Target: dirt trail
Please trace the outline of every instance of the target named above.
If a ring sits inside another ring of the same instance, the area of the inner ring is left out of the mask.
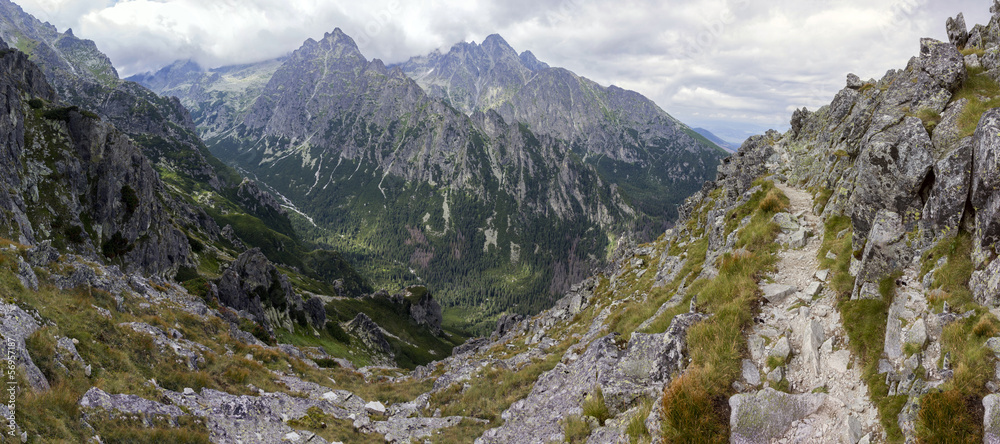
[[[870,439],[881,435],[876,410],[868,396],[866,384],[861,379],[861,362],[848,351],[848,339],[836,307],[836,296],[825,288],[826,275],[818,270],[817,253],[820,247],[823,229],[821,219],[812,212],[813,203],[810,193],[778,183],[778,188],[790,198],[790,212],[798,225],[811,233],[804,246],[786,248],[779,253],[778,271],[773,277],[774,285],[790,286],[794,292],[783,299],[765,303],[761,309],[761,322],[757,323],[749,339],[754,363],[761,371],[765,385],[769,379],[780,381],[782,376],[787,380],[790,393],[822,392],[829,394],[825,403],[815,414],[793,424],[782,438],[775,441],[781,443],[833,442],[856,442],[866,436]],[[768,367],[768,356],[781,355],[782,342],[789,344],[791,352],[784,367],[777,370]],[[801,229],[789,228],[778,240],[785,242],[795,239],[793,234]],[[819,282],[823,289],[814,295],[805,293]]]

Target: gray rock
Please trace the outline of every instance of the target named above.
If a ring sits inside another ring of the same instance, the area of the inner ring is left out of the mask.
[[[18,269],[17,276],[22,285],[26,288],[34,291],[38,291],[38,279],[33,269],[21,256],[17,256],[18,262]]]
[[[731,434],[730,443],[767,443],[783,435],[793,422],[803,419],[817,411],[826,399],[826,394],[810,394],[792,395],[783,393],[770,388],[751,394],[739,394],[730,398],[729,403],[731,409],[730,426]]]
[[[93,387],[84,394],[78,403],[80,407],[86,411],[103,410],[122,418],[133,415],[140,415],[145,421],[156,416],[164,416],[174,419],[186,415],[180,408],[145,399],[138,396],[121,394],[115,395],[110,395],[97,387]]]
[[[820,362],[819,349],[826,338],[822,324],[810,319],[804,321],[801,356],[805,362],[807,367],[814,375],[818,376],[821,374],[820,367]]]
[[[797,220],[790,214],[785,212],[775,214],[772,218],[772,222],[776,223],[785,233],[792,232],[798,230],[800,226]]]
[[[986,112],[981,119],[974,135],[973,150],[972,186],[970,202],[976,210],[975,249],[973,258],[978,268],[997,253],[998,242],[1000,242],[1000,176],[995,173],[1000,170],[1000,109],[993,109]],[[976,293],[977,300],[983,301],[995,298],[998,293],[988,294]]]
[[[745,382],[752,387],[758,387],[761,383],[760,372],[752,360],[744,359],[742,362],[742,377]]]
[[[357,337],[370,349],[378,354],[383,355],[383,360],[391,355],[392,349],[382,332],[381,328],[364,313],[358,313],[354,319],[347,324],[346,330]]]
[[[920,318],[910,327],[905,336],[905,342],[923,347],[928,338],[927,333],[927,327],[923,318]]]
[[[8,349],[6,357],[14,356],[16,364],[24,369],[26,378],[34,391],[44,391],[50,388],[49,383],[39,368],[36,366],[26,348],[25,340],[40,328],[39,321],[16,305],[0,302],[0,333],[6,345],[13,341],[14,347],[13,351]]]
[[[969,34],[963,13],[959,13],[955,18],[948,18],[946,21],[946,28],[949,40],[950,43],[958,47],[964,47],[969,39]]]
[[[1000,337],[993,337],[986,340],[985,346],[991,351],[995,354],[1000,355]]]
[[[1000,395],[994,394],[986,396],[983,400],[983,404],[985,409],[984,422],[984,443],[991,444],[995,444],[1000,443]]]
[[[623,353],[609,372],[602,372],[599,378],[603,391],[605,401],[612,412],[623,412],[629,409],[642,397],[656,397],[673,375],[683,370],[686,363],[686,332],[692,325],[709,316],[696,313],[687,313],[675,317],[666,332],[658,334],[633,333]]]
[[[789,238],[788,244],[790,248],[797,249],[805,247],[808,242],[809,237],[812,235],[811,230],[803,228],[792,233]]]
[[[243,253],[237,258],[215,283],[217,287],[219,302],[237,311],[245,310],[250,313],[257,322],[268,328],[277,327],[270,322],[284,319],[284,323],[290,324],[289,311],[303,311],[303,301],[294,291],[290,281],[266,258],[259,248],[254,248]],[[266,308],[273,308],[270,320]],[[285,329],[290,329],[292,325],[282,325]],[[261,300],[260,295],[268,296],[266,300]]]
[[[850,73],[847,76],[846,87],[855,90],[859,90],[864,84],[860,78],[856,74]]]
[[[855,415],[848,415],[843,426],[844,434],[844,441],[850,444],[855,444],[861,440],[863,433],[862,424]]]
[[[410,301],[409,307],[409,313],[410,317],[418,325],[426,326],[436,335],[441,335],[441,323],[443,319],[442,310],[440,305],[431,295],[429,291],[424,287],[412,287],[407,289],[407,301]],[[411,288],[419,288],[423,290],[420,296],[415,301],[411,301],[414,298],[413,293],[410,292]]]
[[[825,270],[820,270],[815,273],[814,277],[820,281],[823,282],[827,282],[827,280],[829,276],[830,270],[828,269],[823,269]]]
[[[787,337],[783,336],[775,343],[773,348],[769,351],[769,356],[779,358],[786,361],[791,353],[791,349],[789,341]]]
[[[1000,305],[1000,259],[995,259],[983,269],[973,272],[969,285],[970,289],[972,290],[977,302],[989,307],[995,307]]]
[[[949,91],[956,91],[967,78],[967,74],[963,57],[955,45],[941,42],[933,39],[923,38],[921,42],[920,58],[923,63],[923,69],[943,88]]]
[[[765,299],[767,299],[769,303],[776,305],[780,304],[789,296],[797,292],[797,288],[788,285],[778,284],[767,284],[762,287]]]
[[[326,320],[326,312],[324,303],[319,297],[311,297],[303,303],[303,309],[308,316],[310,322],[316,329],[321,329],[325,326]]]
[[[766,378],[768,381],[776,384],[781,382],[784,378],[784,367],[776,367],[766,374]]]
[[[912,253],[902,240],[906,232],[899,214],[885,210],[880,210],[877,215],[862,256],[860,268],[855,286],[856,292],[868,283],[877,283],[894,271],[900,269],[906,262]]]
[[[823,288],[821,282],[814,281],[807,286],[803,292],[806,296],[810,297],[814,297],[820,294]]]
[[[963,139],[954,141],[950,146],[955,147],[934,164],[933,171],[933,185],[926,197],[927,201],[923,209],[920,227],[928,233],[933,234],[939,233],[944,234],[954,233],[958,231],[969,195],[968,185],[971,177],[973,154],[973,139],[968,137]],[[944,133],[947,127],[942,127],[940,133]],[[936,129],[935,139],[939,139]]]

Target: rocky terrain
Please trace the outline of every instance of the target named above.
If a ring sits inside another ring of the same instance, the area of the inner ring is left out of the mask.
[[[408,371],[394,366],[404,359],[416,365],[415,350],[429,350],[427,338],[390,324],[417,325],[431,337],[446,337],[440,307],[422,286],[356,299],[320,292],[291,267],[276,265],[259,249],[243,250],[201,281],[178,279],[185,267],[201,266],[205,251],[236,252],[175,216],[178,207],[141,149],[105,120],[62,104],[43,72],[21,51],[5,49],[0,60],[0,100],[4,100],[2,162],[0,269],[0,335],[16,367],[17,404],[0,412],[17,418],[14,434],[0,435],[2,442],[476,442],[480,443],[617,442],[996,442],[999,438],[1000,262],[998,258],[1000,181],[1000,2],[990,23],[968,29],[961,15],[948,21],[949,42],[922,39],[907,67],[867,81],[851,74],[829,107],[794,112],[789,131],[751,137],[718,168],[717,176],[678,208],[679,222],[649,244],[625,236],[617,240],[606,266],[571,287],[552,307],[531,317],[509,312],[499,318],[491,335],[470,340]],[[281,212],[258,190],[246,184],[239,196],[255,196],[258,210]],[[150,254],[173,236],[191,236],[174,255]]]

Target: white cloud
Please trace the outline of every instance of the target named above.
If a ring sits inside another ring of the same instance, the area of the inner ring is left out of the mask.
[[[337,26],[356,39],[365,55],[392,63],[468,40],[482,41],[489,33],[500,33],[518,51],[530,50],[542,61],[567,68],[603,84],[614,84],[643,93],[680,120],[712,129],[786,127],[790,110],[804,106],[813,109],[827,103],[843,85],[846,73],[878,78],[888,69],[904,67],[908,59],[918,52],[919,37],[946,39],[944,22],[947,17],[963,11],[970,26],[989,20],[988,4],[978,1],[933,2],[929,0],[620,0],[508,0],[433,0],[418,2],[399,0],[336,1],[322,0],[20,0],[26,10],[62,29],[72,26],[77,36],[94,40],[124,75],[155,69],[179,59],[191,58],[206,66],[251,62],[280,56],[297,48],[306,38],[319,38]]]

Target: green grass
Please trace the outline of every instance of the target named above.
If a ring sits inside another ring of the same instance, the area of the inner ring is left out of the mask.
[[[570,415],[563,420],[564,434],[566,443],[574,444],[579,443],[585,443],[591,432],[591,426],[584,418],[579,415]]]
[[[629,437],[630,443],[634,444],[642,442],[649,442],[651,438],[650,433],[646,425],[646,421],[654,405],[654,401],[650,399],[644,399],[638,410],[632,415],[627,424],[625,429],[626,433]]]
[[[929,300],[932,310],[940,310],[946,301],[953,307],[952,311],[961,313],[973,310],[973,317],[946,325],[941,335],[942,355],[950,352],[954,378],[943,385],[940,391],[929,394],[921,400],[922,408],[917,423],[918,438],[925,442],[938,442],[946,438],[951,442],[983,442],[983,408],[980,400],[987,394],[986,383],[993,373],[994,358],[984,345],[986,340],[1000,332],[1000,322],[989,312],[974,301],[968,282],[974,268],[971,260],[972,240],[968,233],[960,232],[954,237],[942,240],[924,255],[924,260],[935,263],[942,257],[947,258],[945,265],[935,272],[933,287],[940,289]],[[924,269],[931,269],[925,262]]]
[[[664,439],[669,442],[715,442],[728,441],[729,410],[728,398],[733,394],[731,384],[739,377],[741,359],[747,355],[744,330],[750,326],[760,297],[758,282],[776,265],[778,248],[774,241],[781,229],[771,221],[774,214],[787,208],[788,200],[771,182],[757,181],[763,188],[754,194],[748,202],[731,212],[726,218],[734,225],[747,216],[751,216],[750,223],[739,232],[737,246],[747,249],[745,253],[724,255],[718,262],[719,275],[711,280],[698,280],[691,284],[689,293],[698,295],[701,308],[714,316],[691,327],[688,332],[689,366],[682,376],[673,380],[666,389],[663,397]]]
[[[981,68],[968,68],[968,78],[959,91],[954,94],[952,100],[968,99],[968,103],[959,117],[959,138],[973,135],[980,119],[985,112],[993,108],[1000,107],[1000,86]],[[988,99],[984,101],[979,98],[984,97]]]
[[[612,417],[605,402],[604,394],[598,385],[595,392],[587,396],[582,405],[583,415],[595,418],[601,426],[604,426],[606,421]]]

